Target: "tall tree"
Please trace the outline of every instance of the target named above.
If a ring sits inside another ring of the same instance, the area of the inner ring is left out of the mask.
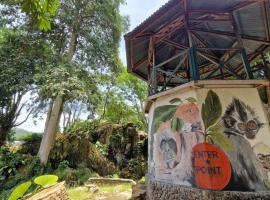
[[[62,0],[57,14],[52,27],[52,31],[47,35],[55,51],[59,53],[61,60],[70,65],[77,64],[86,68],[88,73],[109,73],[113,71],[116,71],[120,63],[118,55],[118,50],[120,38],[123,29],[124,19],[119,13],[119,5],[124,2],[121,0],[94,0],[90,1],[86,0]],[[70,95],[75,90],[65,90],[64,94],[62,90],[58,90],[56,94],[52,96],[53,102],[48,113],[43,137],[39,151],[39,155],[40,159],[43,164],[47,162],[50,150],[54,142],[54,135],[58,126],[64,102],[69,99],[65,97]],[[59,79],[59,86],[66,82],[65,78],[63,79]]]
[[[117,84],[120,89],[122,94],[125,98],[127,101],[131,102],[134,108],[137,115],[138,119],[142,124],[142,127],[146,132],[147,128],[147,120],[144,111],[144,103],[143,103],[147,96],[146,97],[147,92],[147,88],[146,83],[126,71],[126,69],[122,69],[122,72],[118,78],[117,83]]]
[[[0,145],[2,145],[6,139],[7,135],[12,128],[20,125],[25,122],[33,110],[29,110],[25,120],[18,122],[17,120],[22,110],[26,108],[26,103],[23,103],[22,100],[26,93],[34,89],[34,85],[35,81],[34,77],[39,67],[45,66],[44,61],[48,50],[45,43],[43,43],[25,32],[21,30],[16,30],[14,31],[6,29],[2,29],[0,33],[0,103]]]

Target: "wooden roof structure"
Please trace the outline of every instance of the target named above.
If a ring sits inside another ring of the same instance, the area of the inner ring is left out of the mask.
[[[254,79],[254,73],[261,71],[270,79],[270,66],[264,54],[270,50],[270,0],[170,0],[131,32],[125,35],[128,71],[147,81],[152,93],[156,93],[182,84],[194,80],[217,79]],[[263,58],[263,64],[255,66],[250,66],[250,62],[258,57]]]

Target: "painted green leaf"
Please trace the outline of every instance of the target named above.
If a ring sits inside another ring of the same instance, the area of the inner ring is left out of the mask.
[[[222,106],[219,98],[217,94],[211,90],[209,90],[207,94],[207,96],[204,103],[202,105],[201,115],[203,120],[204,124],[206,130],[211,126],[215,124],[220,117],[222,113]]]
[[[177,102],[178,105],[183,102],[182,101],[180,98],[175,98],[169,101],[171,104],[176,104]]]
[[[177,117],[173,117],[171,121],[171,128],[173,132],[180,132],[182,129],[184,125],[184,124],[183,120]]]
[[[52,175],[42,175],[44,176],[40,176],[34,179],[34,183],[43,187],[48,187],[53,185],[57,183],[58,179],[58,176]]]
[[[211,127],[207,133],[207,142],[212,143],[213,143],[221,148],[221,149],[230,151],[233,150],[233,146],[229,139],[226,136],[223,132],[223,131],[220,127],[216,125],[216,126]]]
[[[193,97],[188,97],[186,100],[192,103],[194,103],[198,101]]]
[[[151,134],[156,133],[157,130],[162,122],[164,122],[168,121],[172,119],[175,113],[178,106],[176,105],[164,105],[166,106],[161,106],[156,108],[154,112],[152,125],[151,128]]]
[[[32,182],[30,181],[23,183],[16,187],[11,194],[8,199],[9,200],[18,200],[18,199],[23,197],[32,184]]]

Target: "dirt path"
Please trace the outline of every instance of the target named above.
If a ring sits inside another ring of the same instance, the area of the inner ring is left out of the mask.
[[[100,193],[96,195],[92,198],[90,199],[95,200],[127,200],[131,198],[131,189],[130,191],[116,192],[109,193],[109,192]]]

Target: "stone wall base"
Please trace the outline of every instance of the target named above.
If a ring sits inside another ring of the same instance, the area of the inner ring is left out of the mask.
[[[148,183],[147,191],[148,197],[149,200],[269,200],[270,198],[270,192],[247,192],[227,191],[214,191],[202,190],[183,186],[175,185],[170,184],[157,181],[153,181],[149,180]]]

